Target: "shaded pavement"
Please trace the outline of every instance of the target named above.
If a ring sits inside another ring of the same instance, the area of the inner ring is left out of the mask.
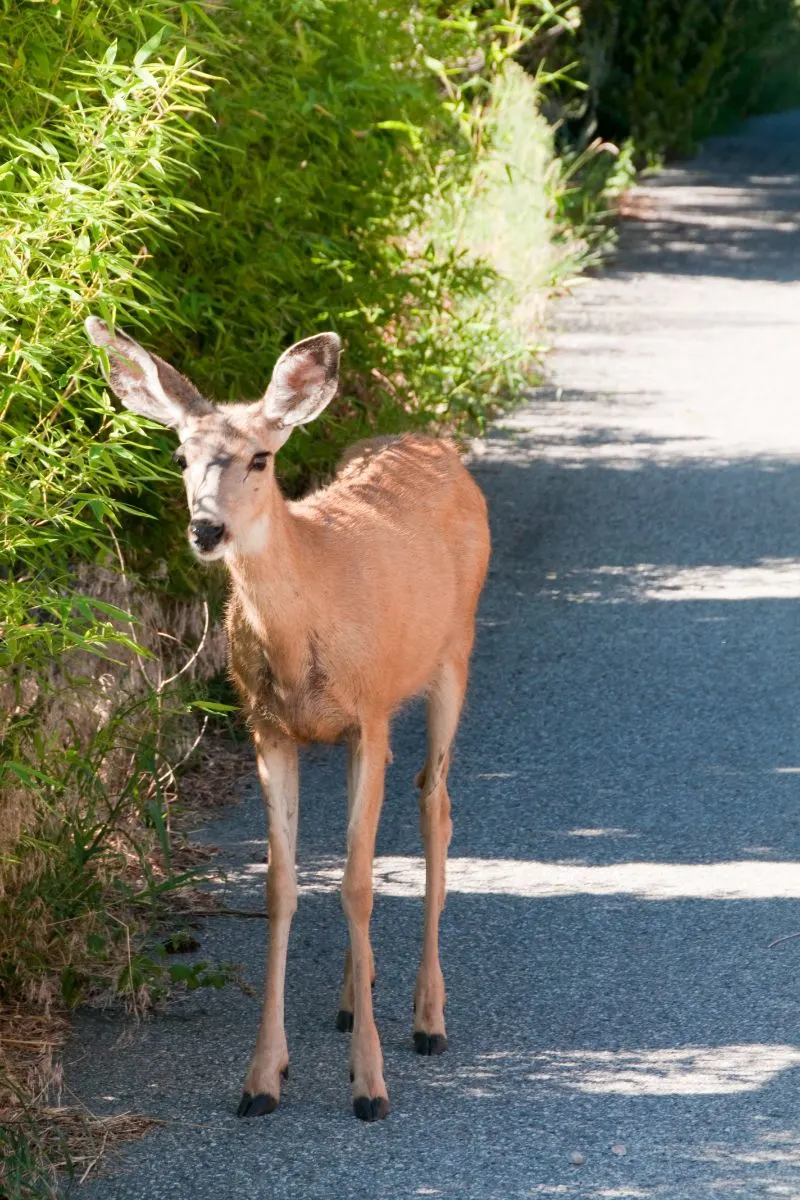
[[[752,121],[738,137],[715,141],[686,169],[669,171],[640,191],[614,264],[561,306],[551,381],[479,446],[473,468],[489,499],[496,548],[452,776],[455,828],[442,942],[451,1047],[441,1059],[421,1060],[411,1049],[411,1000],[421,932],[421,874],[413,777],[424,756],[422,712],[415,706],[398,720],[379,843],[373,928],[378,974],[375,1000],[392,1109],[388,1122],[365,1127],[350,1115],[346,1038],[333,1027],[345,933],[337,889],[346,824],[343,752],[314,748],[304,758],[299,849],[302,898],[292,935],[286,986],[291,1079],[277,1114],[245,1123],[233,1116],[258,1021],[258,1001],[232,990],[193,996],[133,1031],[115,1016],[83,1013],[67,1056],[67,1083],[95,1112],[146,1111],[165,1118],[166,1126],[125,1150],[118,1168],[80,1190],[86,1200],[415,1197],[497,1200],[549,1196],[697,1200],[704,1197],[800,1197],[800,938],[768,950],[769,941],[800,926],[800,113]],[[230,904],[250,908],[262,904],[264,828],[255,779],[239,804],[202,834],[224,850]],[[202,933],[202,955],[243,962],[249,981],[261,987],[264,923],[216,919]]]

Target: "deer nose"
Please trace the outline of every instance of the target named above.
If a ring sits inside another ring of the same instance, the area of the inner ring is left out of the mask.
[[[225,531],[225,524],[219,524],[206,520],[193,520],[189,527],[191,539],[199,550],[207,552],[215,548],[221,540]]]

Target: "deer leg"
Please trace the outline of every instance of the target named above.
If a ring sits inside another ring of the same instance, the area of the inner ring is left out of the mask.
[[[344,957],[343,978],[336,1020],[336,1028],[341,1032],[351,1032],[353,1028],[354,995],[353,989],[352,954],[349,944]],[[347,766],[348,822],[352,813],[357,788],[359,760],[357,738],[348,742]],[[374,958],[370,946],[370,973],[371,985],[374,986],[375,976]]]
[[[444,1013],[445,985],[439,961],[438,942],[439,921],[445,900],[447,851],[452,834],[451,807],[447,787],[450,748],[456,731],[466,686],[466,664],[448,662],[441,667],[429,694],[428,705],[428,759],[417,780],[420,790],[420,825],[426,863],[426,885],[423,948],[415,992],[413,1042],[418,1053],[431,1056],[443,1053],[447,1047]]]
[[[254,730],[259,775],[265,799],[268,821],[268,859],[266,898],[269,927],[265,990],[261,1019],[254,1055],[244,1085],[237,1116],[256,1116],[272,1112],[278,1105],[280,1097],[280,1077],[288,1078],[288,1049],[284,1027],[284,983],[290,925],[297,905],[295,864],[298,805],[298,765],[296,744],[268,726],[256,726]]]
[[[373,959],[369,936],[369,925],[372,907],[372,872],[376,834],[383,799],[385,768],[388,745],[388,722],[382,721],[361,729],[360,739],[353,751],[356,760],[355,787],[348,825],[348,853],[342,888],[342,900],[349,927],[353,1005],[353,1033],[350,1056],[350,1065],[354,1113],[362,1120],[373,1121],[387,1117],[389,1110],[388,1096],[383,1076],[383,1062],[379,1038],[373,1015],[371,987]]]

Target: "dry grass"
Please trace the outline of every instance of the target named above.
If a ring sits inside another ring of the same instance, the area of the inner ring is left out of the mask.
[[[37,980],[24,1004],[0,1008],[0,1196],[21,1200],[31,1197],[56,1197],[57,1176],[64,1172],[81,1181],[100,1168],[119,1143],[141,1137],[160,1122],[145,1114],[123,1114],[101,1119],[77,1103],[64,1103],[61,1053],[70,1025],[57,1000],[56,971],[52,980]],[[205,820],[221,814],[223,806],[234,801],[243,779],[253,771],[251,743],[217,731],[206,734],[192,757],[191,766],[170,782],[170,806],[173,810],[171,866],[174,872],[213,869],[215,847],[191,841],[191,831]],[[214,908],[216,898],[198,887],[185,887],[167,894],[164,909],[168,928],[172,918],[185,918]],[[109,874],[136,884],[143,868],[123,836],[113,837],[114,855]],[[89,912],[58,940],[62,950],[53,966],[68,965],[86,939],[93,917]],[[147,931],[141,915],[120,913],[120,919],[131,923],[120,953],[122,966],[131,946]],[[149,841],[148,868],[156,881],[166,877],[165,865],[155,838]],[[142,993],[129,997],[128,1005],[138,1016],[147,1011],[149,997]],[[41,927],[33,922],[45,942],[54,932],[42,920]],[[33,851],[25,864],[27,874],[38,869]],[[108,999],[96,994],[95,1001]]]
[[[97,1117],[82,1105],[62,1105],[63,1083],[59,1054],[68,1034],[68,1023],[62,1015],[53,1012],[37,1013],[17,1007],[0,1009],[0,1190],[0,1196],[56,1195],[57,1175],[65,1170],[83,1183],[117,1144],[141,1137],[159,1122],[142,1114],[122,1114],[106,1118]],[[20,1183],[19,1167],[34,1165],[36,1179],[29,1185]]]
[[[179,828],[188,832],[192,826],[221,814],[221,810],[235,801],[240,782],[255,771],[255,760],[250,738],[240,738],[229,733],[214,731],[205,735],[192,759],[191,766],[181,777],[179,787]]]

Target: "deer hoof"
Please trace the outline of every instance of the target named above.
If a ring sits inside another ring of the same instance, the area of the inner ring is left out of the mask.
[[[354,1017],[351,1011],[340,1009],[337,1014],[336,1021],[336,1027],[339,1032],[352,1032],[353,1028]]]
[[[254,1117],[272,1113],[279,1106],[279,1100],[268,1093],[263,1093],[253,1096],[244,1091],[237,1110],[237,1117]]]
[[[385,1097],[370,1098],[365,1096],[354,1098],[353,1107],[355,1116],[366,1122],[373,1122],[384,1119],[389,1115],[389,1103]]]
[[[415,1031],[413,1036],[414,1048],[418,1054],[425,1056],[438,1056],[445,1052],[448,1044],[446,1035],[442,1034],[428,1034],[423,1031]]]

